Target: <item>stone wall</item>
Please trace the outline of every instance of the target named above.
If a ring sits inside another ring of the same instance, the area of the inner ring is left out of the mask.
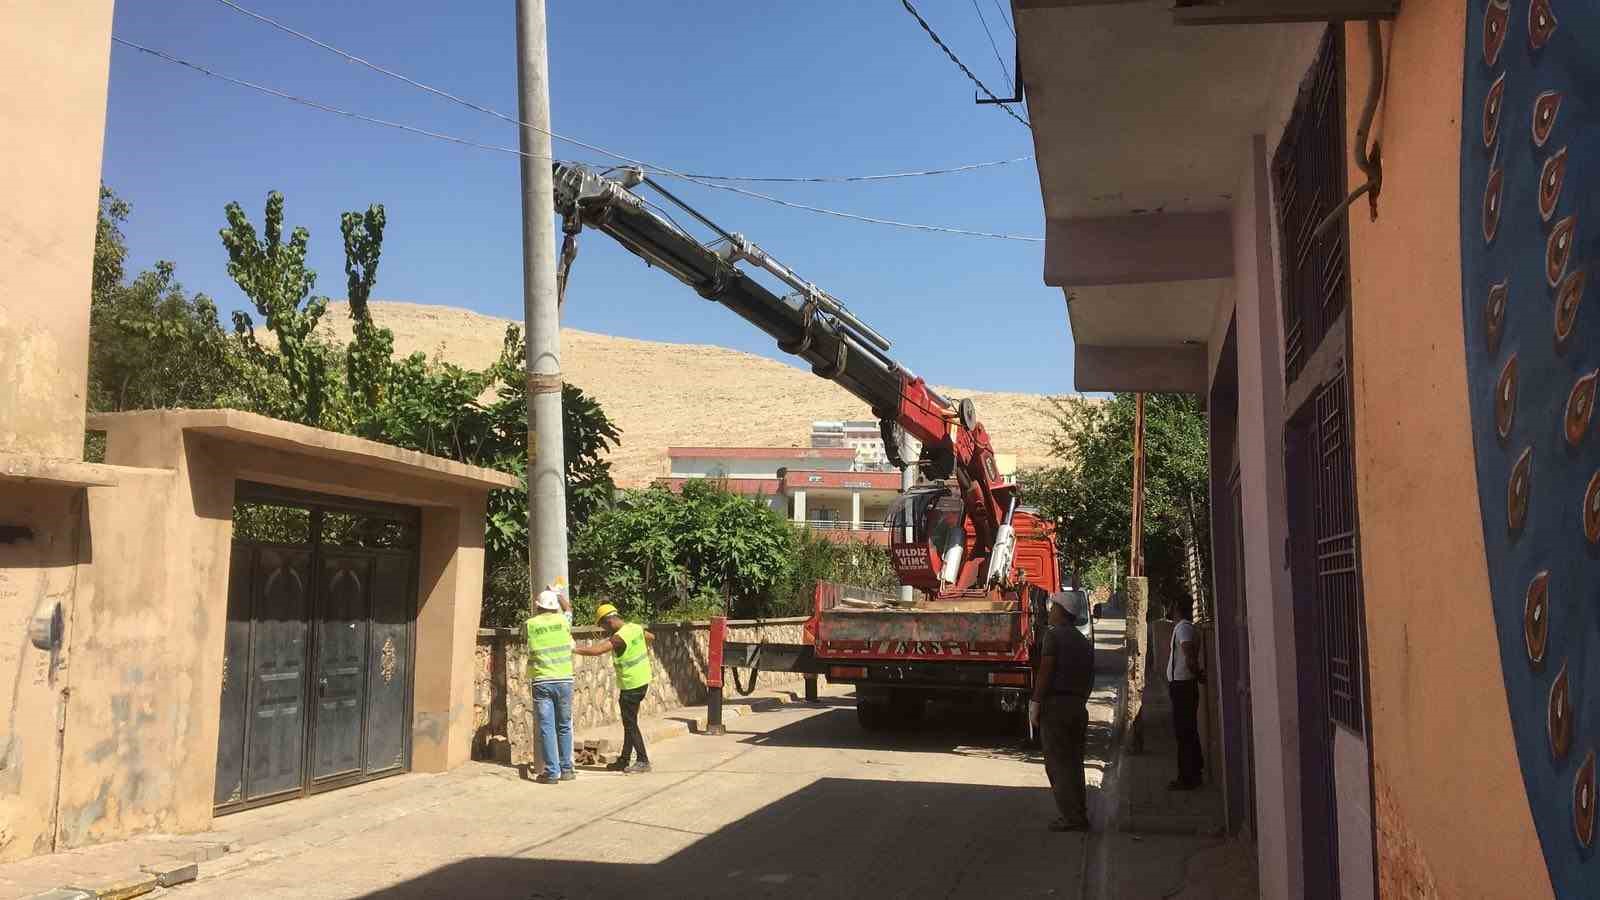
[[[525,678],[527,659],[525,636],[517,629],[481,629],[478,634],[475,667],[476,734],[473,746],[473,757],[514,764],[532,762],[533,724],[530,683]],[[650,648],[653,679],[641,714],[651,717],[706,702],[705,672],[710,630],[708,622],[660,623],[648,627],[656,637]],[[620,722],[615,675],[610,657],[575,657],[573,726],[575,733]],[[805,617],[758,621],[729,621],[728,640],[745,642],[802,643]],[[762,672],[759,679],[759,688],[801,691],[803,675]],[[573,629],[574,638],[581,644],[601,639],[604,633],[597,627]],[[731,678],[726,689],[733,695]]]

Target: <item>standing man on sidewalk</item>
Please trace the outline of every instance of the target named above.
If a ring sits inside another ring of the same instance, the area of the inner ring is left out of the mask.
[[[612,770],[633,773],[648,773],[651,767],[638,719],[652,676],[648,647],[655,637],[640,625],[625,622],[614,605],[608,603],[600,606],[597,612],[597,623],[610,634],[606,640],[574,648],[575,653],[585,656],[602,656],[611,652],[619,689],[619,702],[624,730],[624,743],[618,759],[607,768]],[[630,762],[637,752],[637,763]]]
[[[1199,661],[1197,630],[1191,621],[1192,611],[1188,600],[1174,600],[1169,608],[1169,615],[1177,619],[1172,635],[1166,672],[1175,734],[1178,746],[1178,778],[1169,784],[1169,790],[1185,791],[1198,789],[1201,785],[1203,754],[1198,729],[1199,686],[1203,671]]]
[[[1060,816],[1049,824],[1050,830],[1059,832],[1087,830],[1086,790],[1083,758],[1088,720],[1087,701],[1093,683],[1094,653],[1092,643],[1077,629],[1069,592],[1061,592],[1050,596],[1049,626],[1029,708],[1030,726],[1041,734],[1046,769]]]
[[[535,614],[525,622],[529,653],[528,672],[537,719],[543,768],[536,781],[541,784],[554,784],[575,779],[572,744],[573,640],[571,633],[571,604],[564,595],[552,589],[546,589],[539,594],[535,604]]]

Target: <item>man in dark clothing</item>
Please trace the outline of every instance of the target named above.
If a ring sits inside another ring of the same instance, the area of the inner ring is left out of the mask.
[[[1049,628],[1029,707],[1030,724],[1041,734],[1047,772],[1060,816],[1049,825],[1052,831],[1086,830],[1089,826],[1086,810],[1086,789],[1083,759],[1088,717],[1086,702],[1093,683],[1094,651],[1092,644],[1075,626],[1075,617],[1069,606],[1071,594],[1059,593],[1052,596],[1049,607]]]

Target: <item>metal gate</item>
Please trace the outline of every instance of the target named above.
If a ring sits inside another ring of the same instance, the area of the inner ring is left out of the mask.
[[[219,815],[406,771],[410,768],[412,683],[419,516],[415,510],[241,482],[236,493],[214,806]]]

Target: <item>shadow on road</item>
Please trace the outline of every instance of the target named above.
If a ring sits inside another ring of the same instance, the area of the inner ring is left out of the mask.
[[[709,834],[697,834],[647,804],[616,816],[637,831],[637,842],[623,847],[589,843],[581,830],[533,846],[515,856],[475,858],[454,863],[366,896],[380,900],[467,897],[485,900],[550,900],[605,897],[858,897],[1074,895],[1083,837],[1050,833],[1043,826],[1051,811],[1045,789],[957,784],[824,778]],[[650,857],[649,846],[680,847],[655,863],[606,862],[616,856]]]

